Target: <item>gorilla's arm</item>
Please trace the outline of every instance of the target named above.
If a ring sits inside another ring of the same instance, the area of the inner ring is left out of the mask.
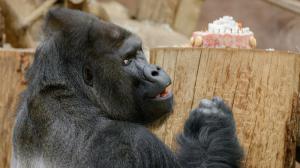
[[[113,127],[109,126],[103,131],[99,132],[99,134],[95,137],[91,146],[92,147],[93,159],[90,163],[97,163],[97,167],[106,167],[123,168],[127,167],[146,168],[151,168],[168,167],[177,168],[181,167],[179,164],[178,160],[168,147],[164,144],[145,128],[137,125],[124,122],[118,122],[112,121],[111,125],[115,125]],[[107,139],[104,137],[109,137]]]
[[[211,167],[226,168],[239,167],[243,154],[242,148],[240,146],[236,135],[234,119],[231,111],[220,98],[215,98],[211,100],[202,100],[198,108],[192,111],[188,120],[187,120],[182,134],[178,137],[179,149],[176,155],[164,144],[156,137],[145,128],[138,125],[122,122],[118,122],[112,121],[114,126],[101,133],[102,136],[107,134],[110,137],[115,137],[111,135],[117,135],[114,142],[110,143],[111,147],[108,149],[115,149],[119,151],[108,155],[106,155],[110,161],[115,160],[110,163],[116,167],[185,167]],[[99,152],[103,152],[103,148],[99,147]],[[105,165],[102,160],[98,165]],[[95,142],[96,147],[99,141]],[[129,145],[126,147],[123,145],[125,144]]]

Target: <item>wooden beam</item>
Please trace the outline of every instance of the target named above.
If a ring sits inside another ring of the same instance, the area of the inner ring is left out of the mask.
[[[145,20],[146,19],[154,21],[161,23],[164,23],[172,25],[174,21],[176,15],[176,11],[178,7],[179,1],[180,0],[141,0],[137,2],[139,7],[137,11],[137,18],[141,20]]]
[[[232,107],[237,126],[238,136],[245,150],[246,156],[242,166],[247,167],[265,167],[290,168],[294,166],[297,128],[298,125],[297,120],[298,115],[297,110],[298,104],[300,65],[300,55],[291,53],[279,52],[272,52],[252,50],[220,49],[180,48],[157,48],[150,51],[150,62],[161,66],[170,74],[173,81],[171,88],[174,94],[176,103],[174,111],[170,118],[160,127],[152,129],[165,143],[173,149],[176,149],[176,136],[182,129],[184,123],[188,116],[190,111],[198,105],[200,99],[216,96],[221,96]]]
[[[0,2],[1,4],[5,19],[6,33],[7,37],[7,42],[11,44],[12,44],[13,47],[24,48],[31,48],[36,47],[37,42],[39,38],[39,33],[36,33],[39,31],[42,24],[42,20],[36,20],[29,26],[24,28],[23,26],[24,18],[31,15],[32,11],[33,11],[38,8],[38,4],[31,2],[21,3],[21,5],[19,0],[1,0]]]
[[[175,30],[188,36],[190,36],[195,29],[197,24],[201,9],[201,6],[204,0],[139,0],[138,3],[138,9],[136,15],[137,19],[142,20],[149,20],[161,23],[169,24]]]
[[[289,10],[295,13],[300,14],[300,2],[295,0],[264,0],[270,3],[274,4],[278,6]]]
[[[177,31],[182,33],[190,37],[195,30],[197,25],[201,10],[201,7],[204,1],[205,0],[182,0],[178,6],[178,8],[176,12],[176,16],[173,23],[173,28]]]
[[[33,22],[39,18],[44,14],[55,4],[57,0],[47,0],[36,9],[28,16],[24,18],[21,22],[21,24],[22,28],[27,27],[33,23]]]
[[[87,0],[64,0],[65,7],[73,9],[83,10],[87,6],[88,2]]]
[[[0,47],[4,47],[3,46],[5,42],[5,37],[6,39],[5,34],[5,20],[3,14],[2,8],[0,6]]]

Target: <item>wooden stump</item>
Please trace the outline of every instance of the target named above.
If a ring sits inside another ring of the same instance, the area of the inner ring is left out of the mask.
[[[237,124],[238,136],[245,149],[246,155],[244,163],[244,167],[265,167],[284,168],[293,167],[294,163],[297,125],[297,102],[299,91],[300,59],[299,55],[281,52],[269,52],[252,50],[214,49],[168,48],[161,48],[151,50],[151,62],[162,66],[171,76],[173,80],[172,89],[175,95],[175,99],[176,103],[174,112],[170,118],[160,127],[152,131],[157,135],[173,149],[177,148],[174,139],[177,133],[180,132],[185,120],[188,116],[191,109],[197,105],[200,99],[213,97],[214,95],[223,97],[232,107]],[[33,51],[15,50],[0,50],[0,74],[2,81],[0,84],[0,167],[6,168],[9,167],[11,152],[11,136],[18,96],[26,86],[26,82],[24,79],[24,74],[32,61]]]
[[[26,86],[26,82],[24,79],[24,73],[28,68],[32,60],[33,52],[25,50],[4,50],[0,49],[0,74],[1,78],[0,89],[0,168],[6,168],[10,167],[11,148],[12,140],[11,142],[12,129],[15,118],[15,113],[19,95]]]
[[[178,132],[181,132],[182,127],[192,108],[198,105],[200,99],[205,98],[211,98],[214,96],[221,96],[232,107],[237,126],[238,137],[245,150],[246,156],[243,163],[246,168],[255,167],[287,168],[294,166],[297,126],[297,102],[299,91],[300,56],[295,54],[282,52],[272,52],[252,50],[218,49],[169,48],[157,48],[150,51],[150,59],[151,63],[161,65],[170,75],[173,80],[172,87],[175,97],[175,107],[174,112],[168,120],[160,127],[153,130],[163,141],[173,149],[176,147],[175,137]]]

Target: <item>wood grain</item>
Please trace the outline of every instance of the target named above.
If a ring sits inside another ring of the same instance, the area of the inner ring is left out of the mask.
[[[15,117],[15,113],[19,95],[26,85],[26,81],[24,79],[24,74],[28,68],[32,59],[33,52],[28,50],[4,50],[0,49],[0,75],[1,79],[0,88],[0,168],[8,168],[10,164],[11,150],[11,141],[12,129]]]
[[[203,98],[211,98],[214,96],[221,96],[232,107],[237,125],[238,136],[245,150],[246,155],[243,165],[248,168],[257,167],[287,168],[294,166],[295,151],[297,127],[297,102],[299,91],[300,56],[292,53],[259,51],[255,50],[215,49],[171,48],[160,48],[151,50],[150,59],[151,63],[161,65],[173,78],[172,90],[174,93],[176,102],[174,112],[170,118],[160,127],[153,130],[167,144],[173,149],[176,149],[175,136],[181,130],[184,122],[188,116],[190,110],[198,105],[199,100]]]

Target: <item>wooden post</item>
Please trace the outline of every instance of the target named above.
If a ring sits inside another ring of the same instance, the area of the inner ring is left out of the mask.
[[[33,51],[27,50],[6,50],[0,49],[0,75],[1,79],[0,88],[0,168],[9,168],[11,155],[11,149],[12,139],[11,141],[12,133],[12,129],[15,118],[15,113],[19,95],[24,88],[26,87],[26,83],[24,79],[24,74],[27,69],[32,61]]]
[[[167,48],[151,49],[150,56],[150,61],[163,67],[171,76],[173,80],[172,87],[175,97],[175,107],[174,112],[168,120],[160,127],[153,130],[163,141],[173,149],[176,148],[175,135],[182,130],[182,127],[192,108],[198,105],[200,99],[205,98],[211,98],[214,96],[221,96],[232,107],[237,125],[238,136],[245,150],[246,156],[243,163],[244,167],[265,167],[288,168],[294,166],[297,126],[297,103],[299,91],[300,59],[300,55],[282,52],[272,52],[252,50],[221,49]]]
[[[5,20],[3,15],[3,11],[1,7],[0,8],[0,47],[3,47],[4,44],[6,39],[4,38],[6,38],[5,35]]]

